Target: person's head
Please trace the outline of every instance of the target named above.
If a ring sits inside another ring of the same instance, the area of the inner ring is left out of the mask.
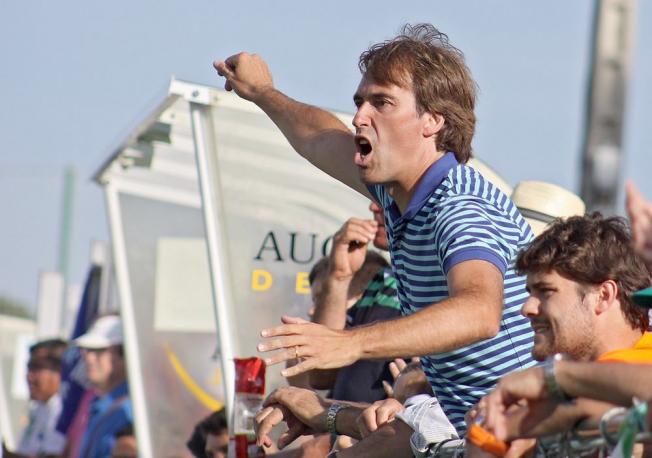
[[[138,458],[137,442],[134,434],[133,425],[130,424],[125,427],[116,433],[116,438],[111,453],[111,458]]]
[[[530,296],[523,306],[522,313],[530,319],[535,335],[533,354],[535,359],[541,360],[558,352],[566,353],[578,360],[593,360],[607,351],[623,348],[633,338],[639,337],[648,328],[648,317],[644,310],[634,304],[631,297],[633,293],[650,283],[649,275],[642,260],[633,250],[626,222],[618,217],[603,218],[598,212],[587,216],[577,216],[555,222],[531,243],[528,248],[519,254],[516,264],[517,270],[522,274],[527,274],[527,285]]]
[[[385,251],[388,251],[389,247],[385,225],[385,220],[383,210],[381,206],[377,202],[371,201],[368,209],[372,212],[373,218],[376,222],[378,228],[373,241],[373,245],[378,249]]]
[[[126,381],[126,372],[124,356],[122,324],[120,317],[116,315],[107,315],[97,319],[88,332],[73,341],[81,350],[86,369],[86,374],[89,381],[100,394],[106,394]]]
[[[228,453],[229,437],[227,423],[224,408],[214,412],[199,423],[197,428],[204,439],[204,456],[207,458],[226,458]]]
[[[368,183],[388,183],[401,180],[403,172],[408,173],[428,159],[429,155],[450,151],[464,164],[472,155],[471,143],[475,126],[476,86],[464,61],[463,54],[449,43],[447,36],[429,24],[407,24],[396,38],[373,45],[360,55],[359,64],[362,80],[353,99],[358,109],[353,121],[357,133],[356,140],[357,147],[356,162],[360,169],[362,179]]]
[[[30,356],[27,365],[27,383],[31,399],[40,402],[46,402],[55,394],[59,391],[61,377],[60,373],[61,369],[61,359],[67,345],[66,342],[60,339],[50,339],[35,343],[29,348]]]

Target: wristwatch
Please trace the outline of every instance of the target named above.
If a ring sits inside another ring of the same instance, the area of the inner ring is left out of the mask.
[[[349,406],[345,404],[334,403],[330,405],[327,413],[326,424],[326,428],[328,433],[336,435],[338,434],[336,427],[336,417],[338,412],[343,409],[349,407]]]
[[[543,368],[544,374],[544,381],[547,391],[552,399],[563,402],[570,402],[573,398],[563,391],[559,385],[556,378],[555,365],[557,361],[565,361],[571,359],[565,354],[557,353],[544,361],[541,367]]]

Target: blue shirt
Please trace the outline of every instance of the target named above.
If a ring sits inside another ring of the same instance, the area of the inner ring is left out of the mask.
[[[534,365],[531,355],[533,336],[528,320],[519,313],[528,295],[525,289],[525,278],[515,274],[514,263],[518,252],[527,246],[533,237],[532,231],[516,207],[506,195],[474,169],[458,163],[452,153],[448,153],[427,170],[421,179],[404,213],[400,212],[395,202],[382,185],[369,186],[370,190],[384,209],[392,263],[397,279],[402,314],[407,315],[448,298],[447,274],[453,266],[468,260],[484,260],[496,266],[504,276],[504,306],[498,334],[493,338],[448,352],[422,357],[421,362],[429,381],[447,416],[462,435],[465,431],[464,413],[492,388],[500,377],[512,371]]]
[[[78,458],[105,458],[110,456],[118,432],[133,422],[131,403],[128,394],[128,386],[125,382],[104,396],[95,398],[90,404],[88,423],[82,441]]]

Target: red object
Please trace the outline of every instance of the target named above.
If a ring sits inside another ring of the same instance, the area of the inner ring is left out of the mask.
[[[249,458],[263,456],[263,454],[259,452],[259,448],[256,446],[255,439],[250,437],[246,435],[236,435],[234,438],[235,454],[235,458]]]
[[[466,438],[472,443],[483,450],[499,457],[501,457],[505,455],[508,449],[508,444],[499,440],[492,434],[478,424],[472,424],[468,430]]]
[[[254,433],[254,415],[262,406],[263,397],[265,390],[265,376],[266,366],[262,359],[255,357],[243,359],[235,358],[235,398],[232,422],[234,434],[230,440],[229,457],[240,458],[248,458],[263,457],[264,453],[256,444],[256,439]]]
[[[235,393],[246,393],[263,395],[265,391],[265,363],[261,358],[255,357],[243,359],[235,358],[236,378]]]

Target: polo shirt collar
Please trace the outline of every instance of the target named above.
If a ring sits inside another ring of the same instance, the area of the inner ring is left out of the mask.
[[[423,206],[433,192],[441,183],[448,174],[450,170],[458,165],[458,163],[453,152],[447,152],[427,169],[420,179],[404,213],[401,215],[400,211],[394,200],[389,209],[392,216],[392,220],[398,223],[412,219]]]

